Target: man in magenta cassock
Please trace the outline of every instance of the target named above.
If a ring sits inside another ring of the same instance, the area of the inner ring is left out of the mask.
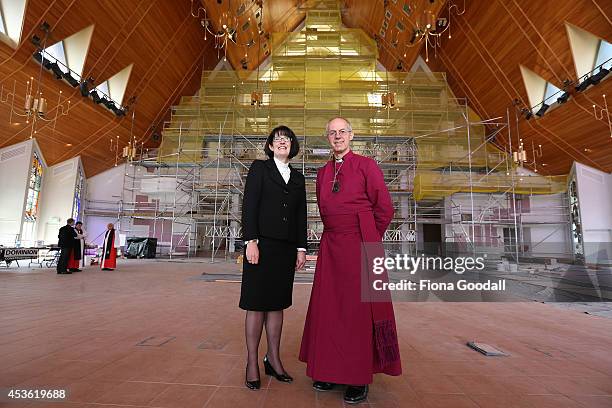
[[[330,390],[338,384],[347,384],[343,399],[348,403],[358,403],[367,399],[368,384],[372,383],[374,373],[383,373],[396,376],[402,374],[393,308],[389,294],[378,295],[375,301],[365,295],[361,284],[367,286],[369,282],[363,282],[362,263],[365,255],[364,244],[369,248],[379,247],[377,256],[382,252],[382,237],[394,214],[392,202],[381,171],[375,161],[352,152],[349,145],[353,135],[350,123],[342,118],[336,118],[328,122],[326,133],[335,157],[318,171],[316,189],[318,204],[324,228],[319,250],[313,286],[304,329],[299,359],[307,364],[307,373],[314,381],[313,387],[320,392]],[[388,280],[386,272],[377,279]]]

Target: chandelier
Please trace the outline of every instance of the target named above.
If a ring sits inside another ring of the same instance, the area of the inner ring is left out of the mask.
[[[519,146],[517,150],[512,153],[513,162],[519,165],[519,167],[530,166],[534,169],[534,172],[538,173],[537,164],[537,159],[542,157],[543,153],[541,144],[538,144],[538,147],[536,148],[532,140],[532,161],[530,162],[528,161],[527,152],[524,147],[523,139],[521,137],[519,140]]]
[[[199,0],[191,0],[191,15],[196,18],[200,18],[200,23],[204,30],[204,40],[207,40],[208,35],[212,36],[214,40],[214,47],[217,51],[219,57],[222,50],[225,60],[227,57],[227,49],[230,42],[248,49],[255,44],[254,38],[250,38],[246,43],[239,43],[238,38],[238,20],[237,16],[231,13],[231,0],[228,3],[228,9],[223,11],[216,22],[217,29],[214,28],[212,20],[208,16],[206,9],[201,6],[194,6],[194,2]],[[258,24],[258,34],[263,35],[263,0],[253,2],[259,7],[256,17],[259,21]]]
[[[24,102],[23,109],[18,108],[15,103],[15,98],[17,95],[17,80],[14,81],[12,90],[5,89],[3,85],[0,89],[0,102],[10,105],[9,124],[16,125],[22,124],[16,121],[20,118],[25,119],[25,123],[31,125],[30,140],[37,132],[37,124],[39,121],[53,123],[53,131],[54,133],[58,117],[68,115],[70,110],[70,101],[63,97],[63,93],[60,89],[53,118],[48,116],[49,109],[47,99],[40,90],[40,83],[34,91],[34,78],[32,77],[26,82],[25,91],[23,97]]]
[[[437,49],[441,47],[441,39],[444,34],[448,32],[447,38],[452,38],[451,31],[451,18],[454,12],[456,17],[465,14],[466,7],[465,0],[463,2],[463,8],[460,10],[457,4],[453,0],[448,0],[448,17],[441,17],[437,18],[432,10],[425,10],[421,16],[416,19],[416,23],[409,41],[405,46],[407,49],[413,47],[423,42],[425,43],[426,62],[429,62],[429,48],[433,49],[435,56],[437,52]]]
[[[610,115],[605,94],[602,94],[604,107],[602,108],[595,104],[592,105],[595,119],[605,123],[607,121],[610,133],[610,138],[612,138],[612,122],[610,118]],[[599,112],[596,110],[599,109]]]

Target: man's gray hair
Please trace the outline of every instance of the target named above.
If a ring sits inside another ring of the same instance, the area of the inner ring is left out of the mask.
[[[329,131],[329,124],[333,121],[337,119],[340,119],[344,121],[347,125],[347,130],[352,131],[352,125],[346,118],[338,116],[329,120],[326,125],[326,129],[325,133],[327,134]]]

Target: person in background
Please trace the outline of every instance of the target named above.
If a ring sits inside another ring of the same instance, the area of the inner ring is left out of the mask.
[[[74,272],[79,272],[83,270],[79,268],[81,262],[84,258],[84,237],[82,227],[82,222],[76,222],[74,229],[77,233],[77,234],[68,264],[69,271]]]
[[[116,267],[116,248],[115,246],[116,232],[112,223],[107,224],[107,230],[104,237],[102,252],[100,265],[102,270],[114,270]]]
[[[58,236],[58,245],[60,249],[60,254],[57,263],[57,274],[69,274],[73,273],[67,269],[71,253],[73,250],[77,234],[73,227],[74,223],[74,218],[69,218],[66,225],[60,228]]]
[[[80,234],[80,241],[81,261],[81,265],[85,267],[85,247],[87,235],[86,231],[83,228],[83,223],[80,221],[75,223],[75,230],[76,228],[78,234]]]

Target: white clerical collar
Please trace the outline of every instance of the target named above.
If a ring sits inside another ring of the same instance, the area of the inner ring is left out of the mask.
[[[341,163],[347,158],[348,158],[351,153],[351,150],[350,150],[346,152],[342,157],[338,158],[334,155],[334,159],[336,163]]]
[[[289,168],[289,164],[281,161],[275,157],[274,156],[274,160],[276,165],[279,170],[288,170]]]

